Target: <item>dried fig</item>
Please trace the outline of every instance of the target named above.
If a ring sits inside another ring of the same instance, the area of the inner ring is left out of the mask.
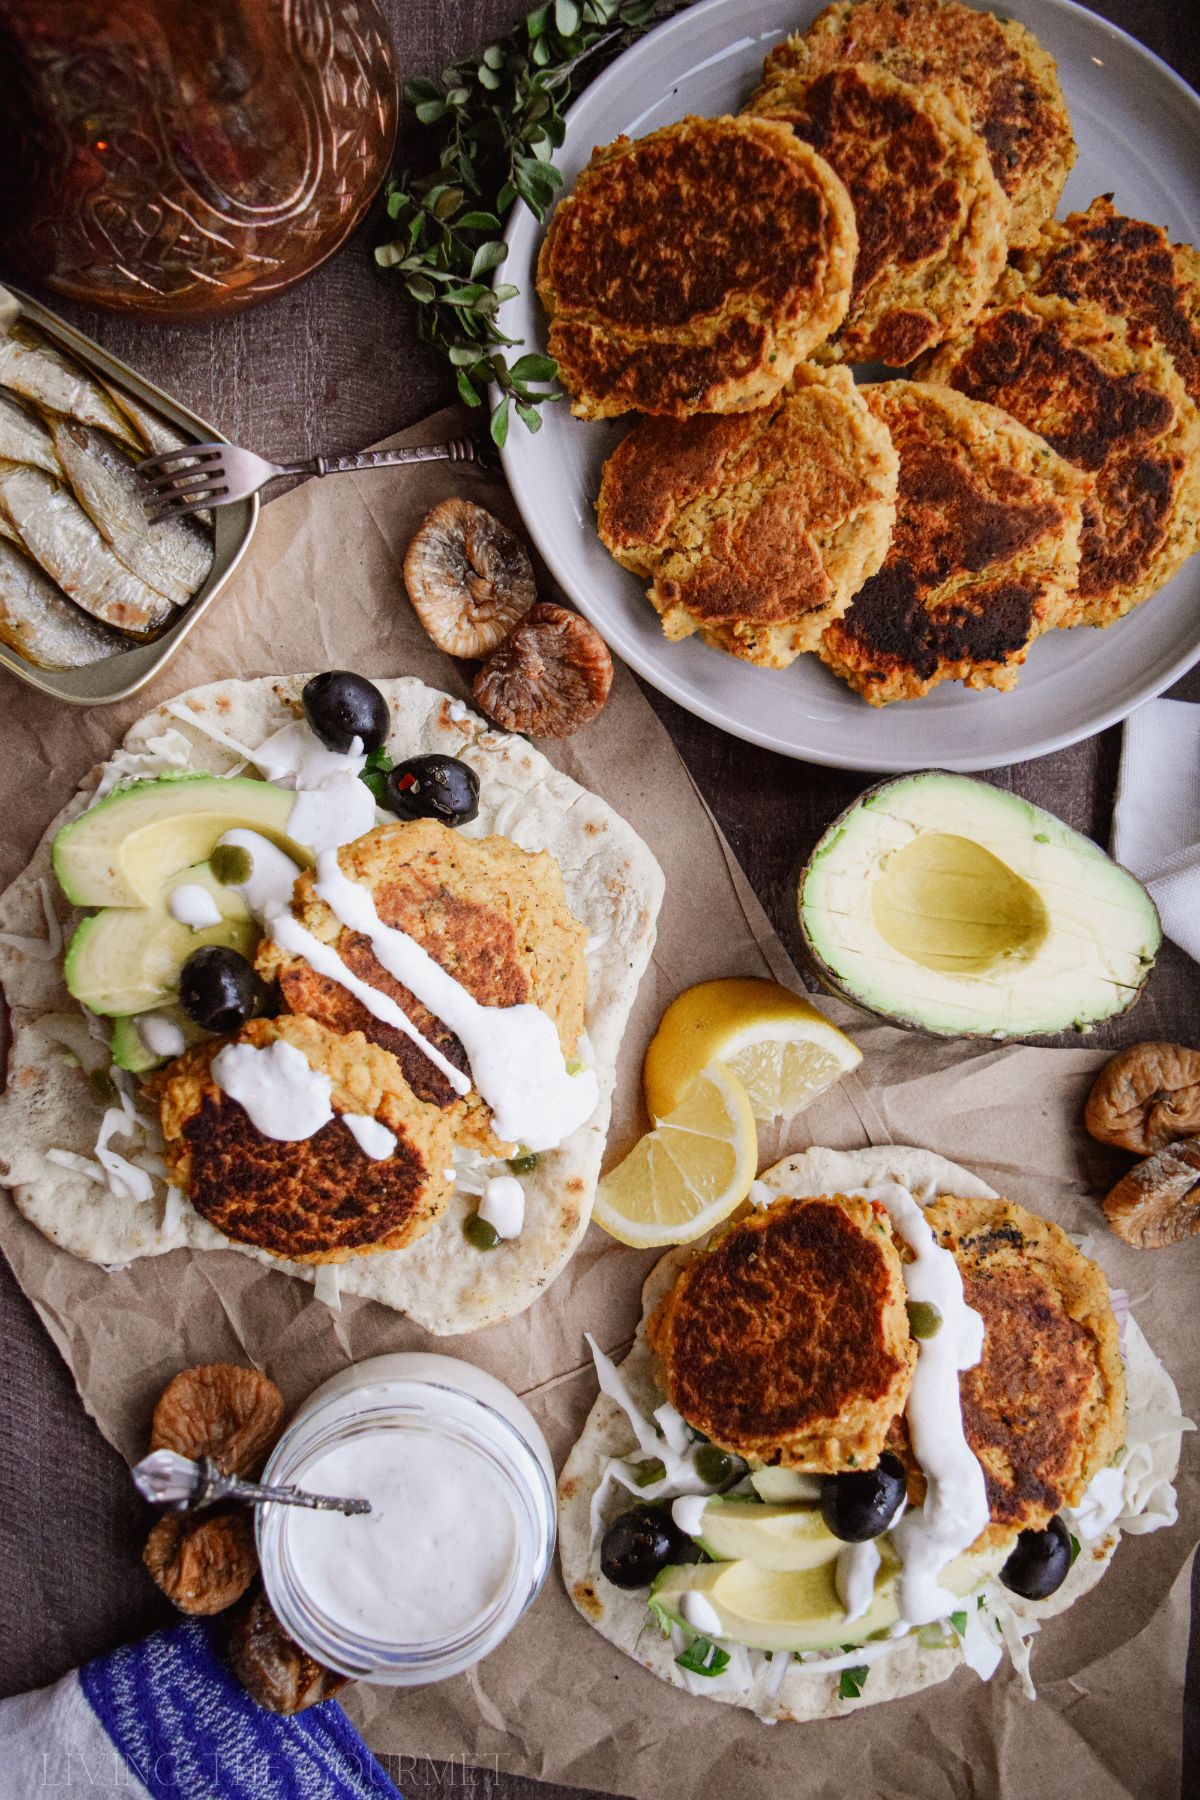
[[[285,1409],[283,1397],[276,1384],[258,1370],[229,1364],[211,1364],[184,1370],[167,1385],[154,1411],[151,1428],[150,1451],[166,1448],[192,1459],[209,1454],[224,1472],[248,1476],[257,1472],[281,1431]]]
[[[533,569],[523,545],[508,528],[482,507],[456,497],[443,501],[428,514],[409,543],[402,569],[409,597],[428,634],[439,647],[453,656],[472,658],[484,656],[507,638],[513,626],[527,614],[536,597]]]
[[[613,676],[612,661],[603,639],[582,617],[556,604],[540,603],[534,606],[502,647],[493,653],[476,677],[472,692],[480,707],[504,729],[559,739],[573,733],[597,714],[607,699]]]
[[[1182,1137],[1200,1130],[1200,1051],[1162,1042],[1149,1042],[1129,1047],[1114,1056],[1098,1075],[1085,1107],[1085,1123],[1090,1134],[1099,1141],[1123,1147],[1140,1155],[1151,1155]]]
[[[153,1579],[178,1609],[189,1614],[209,1616],[224,1610],[242,1597],[258,1572],[253,1516],[245,1509],[227,1508],[192,1516],[166,1515],[152,1528],[142,1557]]]
[[[264,1593],[257,1593],[233,1622],[227,1650],[230,1665],[245,1689],[260,1706],[278,1714],[293,1714],[330,1698],[345,1686],[348,1678],[322,1666],[286,1634],[274,1614]]]
[[[1113,1232],[1132,1245],[1142,1248],[1158,1248],[1175,1243],[1200,1230],[1200,1136],[1193,1136],[1171,1145],[1134,1167],[1112,1190],[1104,1202],[1104,1210]]]

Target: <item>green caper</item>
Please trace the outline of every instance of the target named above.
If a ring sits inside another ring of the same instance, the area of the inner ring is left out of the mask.
[[[654,1484],[664,1479],[666,1474],[665,1462],[658,1458],[652,1458],[640,1463],[635,1470],[635,1480],[638,1488],[644,1488]]]
[[[500,1243],[500,1237],[494,1225],[476,1213],[468,1216],[463,1225],[463,1232],[468,1241],[479,1251],[491,1251]]]
[[[210,857],[210,867],[216,881],[223,885],[235,885],[244,883],[249,880],[253,870],[253,858],[246,848],[234,845],[216,845]]]
[[[508,1160],[508,1166],[511,1172],[516,1175],[523,1175],[531,1173],[539,1167],[540,1157],[537,1152],[522,1150],[518,1155]]]
[[[734,1458],[714,1444],[707,1443],[698,1447],[693,1458],[697,1474],[708,1485],[715,1488],[727,1483],[735,1474],[737,1465]]]
[[[930,1302],[910,1301],[906,1306],[911,1334],[918,1339],[928,1339],[937,1335],[943,1323],[943,1317],[937,1306]]]
[[[92,1088],[97,1097],[107,1106],[119,1105],[119,1092],[112,1076],[106,1069],[98,1068],[91,1072],[89,1079]]]

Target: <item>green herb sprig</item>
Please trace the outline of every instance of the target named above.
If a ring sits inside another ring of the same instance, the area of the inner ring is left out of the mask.
[[[374,251],[379,267],[396,271],[416,309],[419,336],[438,350],[454,369],[460,398],[470,407],[480,407],[491,383],[501,392],[490,418],[491,437],[499,448],[506,442],[512,409],[531,432],[540,428],[539,405],[561,398],[554,359],[530,351],[510,363],[505,353],[517,344],[500,329],[496,315],[501,304],[519,291],[514,285],[489,281],[508,253],[501,234],[507,213],[521,199],[541,222],[564,180],[551,158],[565,136],[564,106],[598,67],[677,7],[668,0],[553,0],[533,10],[514,31],[445,69],[439,78],[419,78],[404,85],[403,101],[437,140],[436,167],[416,177],[407,171],[389,182],[386,203],[395,234]]]

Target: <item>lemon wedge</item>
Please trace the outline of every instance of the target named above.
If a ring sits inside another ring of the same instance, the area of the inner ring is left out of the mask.
[[[666,1116],[677,1104],[698,1072],[715,1060],[736,1075],[747,1093],[754,1118],[765,1121],[779,1117],[788,1120],[863,1059],[856,1046],[805,999],[771,980],[736,978],[698,984],[678,996],[668,1008],[649,1047],[644,1064],[645,1094],[652,1117]]]
[[[639,1248],[688,1242],[715,1227],[746,1198],[757,1169],[757,1133],[750,1102],[739,1080],[717,1062],[699,1071],[670,1113],[656,1118],[655,1126],[599,1184],[593,1216],[598,1224],[621,1242]]]

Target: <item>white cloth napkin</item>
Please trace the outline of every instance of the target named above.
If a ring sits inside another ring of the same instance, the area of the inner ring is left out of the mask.
[[[1139,707],[1125,722],[1113,826],[1113,855],[1145,884],[1158,907],[1165,934],[1195,959],[1200,961],[1200,704],[1158,699]]]

